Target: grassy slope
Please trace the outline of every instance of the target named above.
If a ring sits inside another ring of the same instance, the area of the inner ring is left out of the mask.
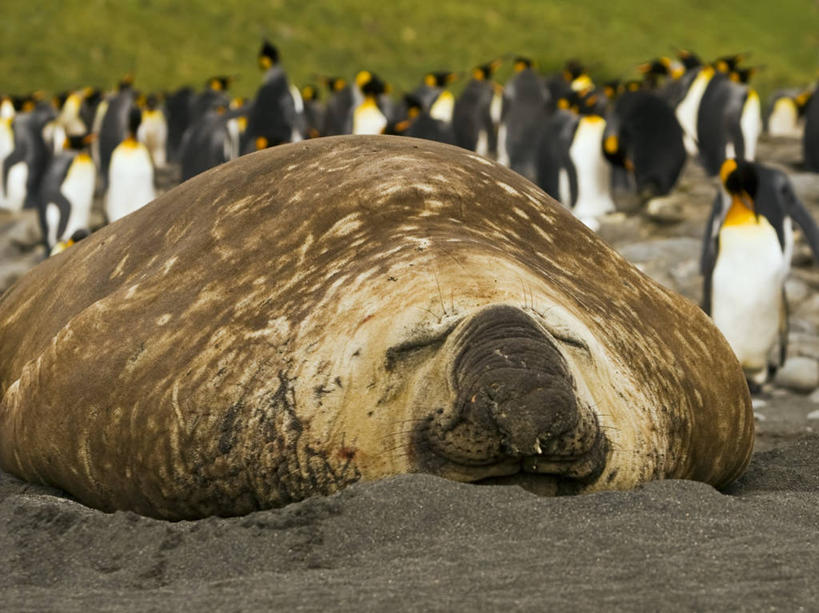
[[[459,1],[271,0],[248,3],[231,0],[39,0],[4,0],[0,14],[0,91],[23,92],[38,88],[53,91],[89,84],[109,87],[124,73],[133,71],[142,89],[170,88],[183,84],[200,85],[209,74],[234,74],[240,78],[233,90],[247,95],[253,92],[259,80],[255,57],[261,35],[267,35],[279,46],[284,63],[296,83],[304,83],[317,73],[351,76],[362,67],[377,71],[399,89],[412,87],[425,71],[443,68],[463,71],[475,64],[510,52],[534,56],[543,71],[555,69],[568,57],[578,57],[589,64],[596,79],[635,76],[633,66],[656,55],[672,52],[675,46],[690,48],[705,58],[740,51],[752,51],[750,63],[766,65],[754,82],[765,93],[775,86],[807,84],[816,78],[819,67],[819,2],[808,0],[723,0],[662,0],[608,3],[596,0],[517,0],[509,3],[481,0]]]

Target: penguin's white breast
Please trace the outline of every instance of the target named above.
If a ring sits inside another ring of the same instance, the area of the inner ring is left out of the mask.
[[[720,243],[712,278],[712,315],[715,323],[729,342],[743,366],[754,369],[766,367],[768,353],[778,337],[782,288],[789,269],[789,259],[780,246],[775,229],[763,216],[759,223],[723,227],[720,231]]]

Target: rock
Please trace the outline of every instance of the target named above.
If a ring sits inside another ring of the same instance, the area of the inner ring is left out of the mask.
[[[807,299],[812,294],[811,290],[805,282],[800,279],[792,277],[789,277],[785,283],[785,291],[789,306],[793,309]]]
[[[819,420],[819,410],[816,410],[811,412],[807,415],[807,419],[810,420]]]
[[[819,294],[813,292],[813,295],[808,298],[795,309],[793,313],[793,319],[809,321],[814,327],[819,328]]]
[[[9,260],[5,259],[0,260],[0,294],[10,287],[14,282],[29,270],[41,262],[45,257],[45,247],[39,244],[35,249],[28,253]]]
[[[788,355],[793,357],[800,356],[811,358],[815,360],[819,360],[819,337],[815,334],[799,332],[790,332],[788,336]]]
[[[801,356],[796,356],[787,359],[783,367],[779,369],[774,380],[778,386],[790,389],[794,391],[805,393],[812,391],[819,386],[819,362],[812,358]]]
[[[702,282],[699,273],[699,262],[701,245],[699,240],[685,237],[648,240],[623,246],[619,250],[623,256],[654,280],[697,303],[701,302]]]
[[[819,389],[817,389],[810,395],[809,400],[814,403],[819,404]]]
[[[687,218],[684,203],[685,198],[681,198],[679,194],[671,194],[671,195],[654,198],[649,201],[646,207],[646,214],[648,218],[657,223],[679,223]]]
[[[598,235],[615,248],[617,248],[622,245],[644,240],[648,237],[648,233],[642,226],[640,218],[636,216],[630,217],[620,212],[607,215],[599,218],[600,224]]]
[[[40,228],[36,209],[25,209],[15,212],[0,210],[0,252],[5,254],[11,250],[26,251],[38,245],[42,241]]]

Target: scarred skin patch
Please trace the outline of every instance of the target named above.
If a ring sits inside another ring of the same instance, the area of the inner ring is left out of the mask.
[[[21,477],[60,486],[85,503],[105,510],[126,509],[166,519],[241,514],[335,491],[353,482],[423,470],[462,481],[533,476],[546,492],[627,488],[655,478],[691,478],[722,486],[738,476],[749,462],[753,439],[753,417],[744,376],[722,336],[695,305],[653,283],[593,235],[566,210],[517,174],[462,150],[437,143],[394,137],[333,137],[266,149],[203,173],[73,247],[69,255],[44,261],[1,297],[0,310],[0,467]]]

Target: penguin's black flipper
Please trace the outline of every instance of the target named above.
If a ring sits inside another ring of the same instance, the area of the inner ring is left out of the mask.
[[[712,270],[715,262],[717,251],[717,241],[719,233],[720,224],[719,215],[722,207],[721,196],[718,192],[714,200],[709,217],[706,223],[700,265],[700,271],[703,275]]]
[[[720,212],[722,208],[721,197],[719,192],[715,198],[705,229],[700,265],[700,270],[704,277],[702,308],[705,313],[711,315],[712,276],[719,247]]]
[[[819,265],[819,228],[808,210],[795,193],[789,181],[785,180],[779,187],[780,193],[787,213],[796,223],[801,229],[812,251],[815,260]]]

